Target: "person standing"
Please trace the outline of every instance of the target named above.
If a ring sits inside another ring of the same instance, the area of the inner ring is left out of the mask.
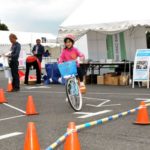
[[[12,44],[9,56],[9,65],[11,69],[12,77],[12,84],[13,88],[12,92],[16,92],[20,90],[20,83],[18,71],[19,63],[18,59],[19,59],[20,52],[21,48],[21,46],[17,41],[17,36],[14,34],[10,34],[9,37],[9,39]]]
[[[36,77],[37,81],[36,82],[37,84],[41,84],[41,66],[40,62],[38,58],[34,56],[28,56],[26,60],[26,67],[25,80],[24,84],[27,84],[28,85],[29,72],[31,67],[33,66],[36,70]]]
[[[33,55],[37,57],[38,58],[41,63],[42,61],[42,56],[44,55],[45,49],[44,51],[44,46],[41,45],[41,40],[39,39],[36,40],[36,45],[34,46],[32,51]]]

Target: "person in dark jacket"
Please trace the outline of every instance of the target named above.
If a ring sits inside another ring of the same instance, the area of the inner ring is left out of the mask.
[[[10,34],[9,37],[10,41],[12,44],[11,48],[10,52],[11,51],[9,55],[9,65],[11,69],[12,77],[12,84],[13,88],[12,92],[16,92],[20,90],[20,83],[18,71],[19,63],[18,61],[20,53],[21,47],[21,46],[17,41],[17,36],[14,34]]]
[[[40,60],[38,61],[42,62],[42,57],[44,54],[44,50],[45,52],[44,48],[45,47],[41,45],[41,40],[39,39],[36,40],[36,45],[34,46],[32,51],[34,56],[35,56]]]
[[[35,83],[40,84],[41,84],[41,64],[38,58],[34,56],[28,56],[26,60],[26,66],[25,81],[25,82],[23,83],[28,85],[29,71],[32,66],[36,69],[36,74],[37,82]]]

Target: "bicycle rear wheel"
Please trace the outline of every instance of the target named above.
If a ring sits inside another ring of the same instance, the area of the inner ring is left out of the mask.
[[[79,88],[76,78],[72,78],[68,79],[66,86],[66,92],[69,103],[72,108],[76,111],[80,111],[82,108],[82,102],[83,104],[82,99],[82,95],[79,89]]]

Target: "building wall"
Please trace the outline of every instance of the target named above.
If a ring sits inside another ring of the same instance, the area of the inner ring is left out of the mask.
[[[134,60],[134,57],[137,49],[143,49],[147,48],[146,37],[146,30],[148,30],[144,27],[137,27],[133,30],[131,30],[125,31],[125,41],[126,45],[127,59],[132,60]]]
[[[101,59],[107,59],[107,50],[106,39],[107,35],[97,32],[93,31],[89,31],[89,32],[76,42],[75,46],[86,55],[86,58],[91,59],[95,61],[99,61]],[[146,37],[146,31],[149,30],[144,27],[136,27],[136,28],[129,30],[125,31],[124,34],[125,46],[127,58],[125,59],[133,61],[134,59],[135,54],[137,49],[145,49],[147,48]]]
[[[10,33],[13,33],[17,35],[18,39],[18,41],[22,44],[30,44],[28,43],[34,44],[36,43],[36,39],[39,39],[46,38],[47,42],[51,43],[50,42],[52,39],[54,43],[56,41],[56,37],[53,35],[49,33],[39,33],[25,32],[9,31],[0,31],[0,37],[1,41],[0,39],[0,44],[10,44],[9,37]]]
[[[50,54],[51,52],[51,57],[54,59],[58,59],[61,53],[61,48],[59,47],[49,48],[51,47],[47,46],[46,45],[45,50],[49,50]]]
[[[89,56],[88,54],[89,59],[91,59],[95,61],[99,61],[101,59],[105,59],[107,58],[106,43],[106,35],[98,32],[96,32],[91,31],[87,33],[87,38],[88,46]]]
[[[10,51],[11,45],[12,44],[0,44],[0,55],[3,54],[8,53]],[[31,48],[29,44],[21,44],[21,50],[25,51],[26,53],[30,53],[31,52]]]
[[[76,47],[83,53],[84,53],[86,59],[88,59],[89,54],[88,47],[87,39],[87,35],[85,33],[85,35],[80,38],[80,39],[76,41],[75,46]]]
[[[128,30],[124,32],[125,46],[127,58],[125,59],[130,60],[134,60],[135,53],[137,49],[143,49],[147,48],[146,37],[146,33],[147,29],[144,27],[137,27],[132,31],[133,30]],[[87,33],[88,51],[88,58],[93,60],[95,61],[99,61],[101,59],[107,59],[107,50],[106,39],[107,35],[97,32],[91,31]],[[81,42],[80,40],[79,42]]]

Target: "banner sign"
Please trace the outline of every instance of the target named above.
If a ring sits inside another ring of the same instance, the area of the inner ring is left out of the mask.
[[[114,58],[116,61],[120,61],[121,60],[120,47],[120,39],[119,34],[115,34],[114,36],[113,34],[113,46],[114,52],[115,56],[114,54]]]
[[[114,59],[116,61],[120,61],[126,59],[127,59],[126,53],[125,40],[124,36],[124,32],[122,32],[117,34],[111,35],[107,35],[106,41],[107,49],[107,58],[110,59]]]
[[[133,89],[134,87],[134,82],[148,81],[147,82],[147,86],[149,89],[149,79],[150,75],[149,77],[150,65],[150,49],[140,49],[138,50],[137,51],[135,57],[134,65],[133,76]]]

